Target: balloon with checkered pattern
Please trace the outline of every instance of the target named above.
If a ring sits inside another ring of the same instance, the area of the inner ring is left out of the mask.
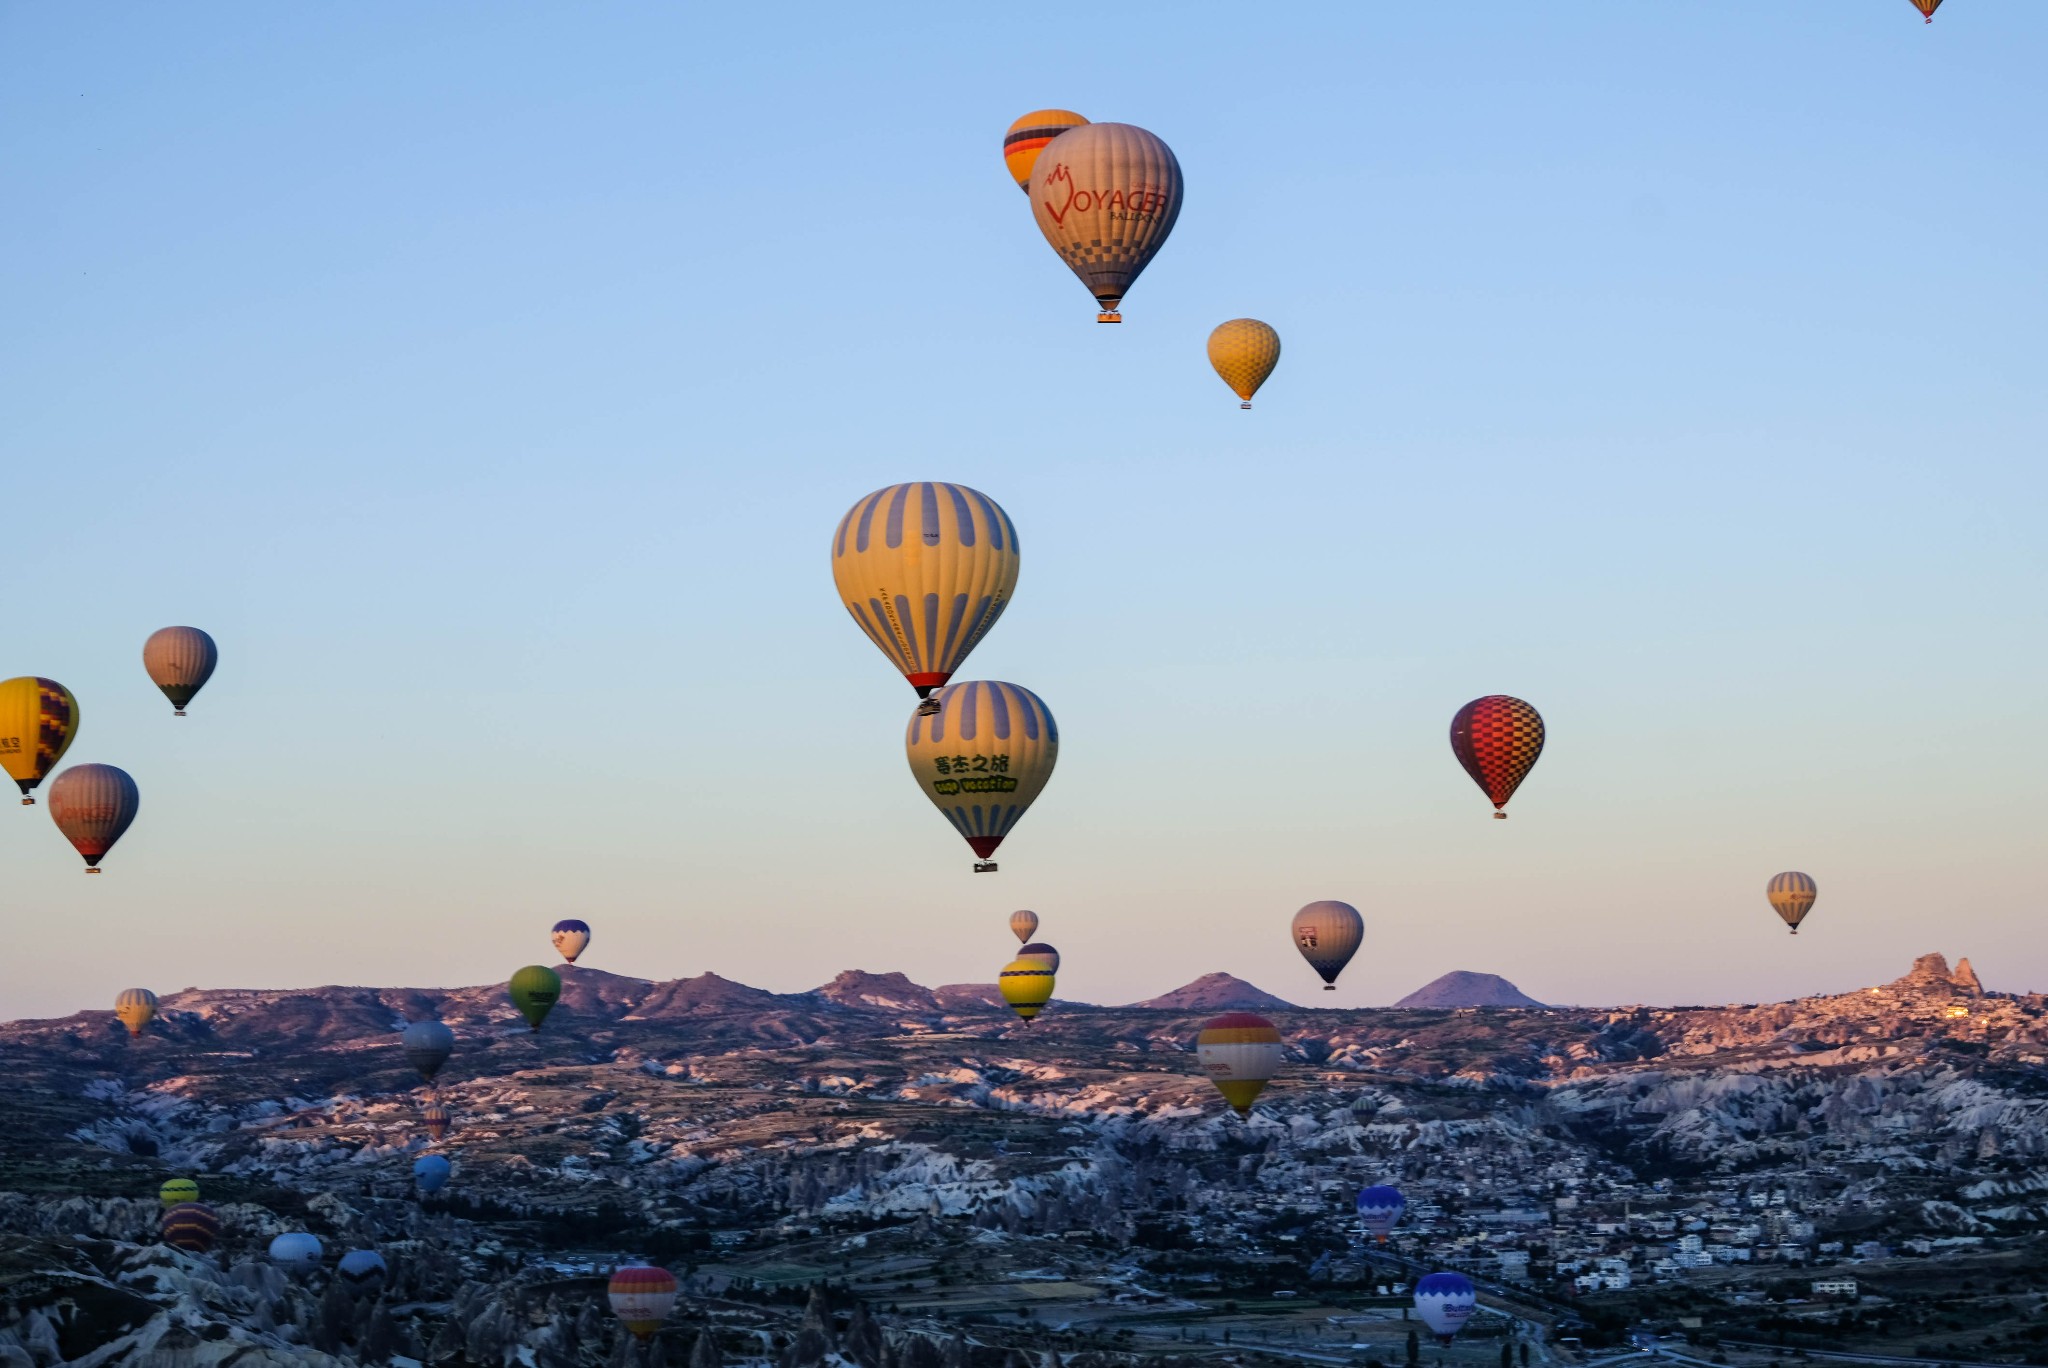
[[[1536,763],[1545,743],[1544,721],[1533,705],[1509,695],[1491,695],[1475,699],[1458,710],[1451,725],[1450,740],[1456,758],[1493,804],[1496,818],[1505,819],[1504,807]]]
[[[1182,171],[1170,147],[1148,130],[1121,123],[1094,123],[1071,128],[1049,143],[1036,161],[1029,190],[1036,222],[1047,241],[1098,302],[1100,323],[1121,323],[1120,304],[1127,291],[1165,243],[1177,219],[1183,196]]]

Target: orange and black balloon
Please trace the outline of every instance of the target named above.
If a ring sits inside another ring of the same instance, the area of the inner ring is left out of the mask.
[[[1533,767],[1544,748],[1545,728],[1541,716],[1531,704],[1508,695],[1491,695],[1474,700],[1458,710],[1451,725],[1450,738],[1456,758],[1496,808],[1495,818],[1505,819],[1504,807]]]
[[[1934,13],[1939,7],[1943,0],[1911,0],[1912,5],[1925,17],[1925,22],[1931,25]]]

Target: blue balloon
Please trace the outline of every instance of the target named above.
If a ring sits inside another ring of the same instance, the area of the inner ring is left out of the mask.
[[[352,1250],[341,1258],[336,1271],[342,1281],[355,1291],[374,1291],[381,1288],[388,1275],[388,1267],[382,1256],[373,1250]]]
[[[1400,1219],[1405,1209],[1405,1199],[1397,1189],[1384,1185],[1377,1185],[1360,1190],[1356,1199],[1356,1208],[1362,1224],[1382,1242]]]
[[[1476,1305],[1476,1290],[1468,1278],[1455,1272],[1439,1272],[1425,1275],[1415,1284],[1414,1305],[1419,1316],[1442,1343],[1447,1344],[1473,1313]]]
[[[430,1194],[438,1190],[448,1182],[452,1174],[452,1165],[446,1157],[436,1154],[429,1154],[417,1159],[413,1167],[413,1176],[422,1193]]]

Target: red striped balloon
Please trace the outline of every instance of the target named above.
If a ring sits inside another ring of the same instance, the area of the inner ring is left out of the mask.
[[[666,1320],[677,1298],[677,1279],[666,1270],[648,1265],[627,1265],[616,1270],[609,1281],[608,1294],[610,1305],[628,1331],[643,1342],[651,1338]]]
[[[1451,725],[1450,742],[1460,763],[1496,808],[1495,817],[1505,819],[1504,807],[1535,764],[1544,746],[1545,728],[1540,714],[1531,704],[1508,695],[1490,695],[1474,700],[1458,710]]]
[[[211,1249],[221,1231],[221,1221],[213,1209],[202,1203],[190,1202],[176,1205],[168,1209],[161,1218],[160,1231],[164,1244],[192,1253],[202,1254]]]

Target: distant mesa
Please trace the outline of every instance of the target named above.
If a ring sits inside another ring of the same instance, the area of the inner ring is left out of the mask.
[[[957,1012],[981,1006],[1008,1010],[995,983],[959,983],[940,986],[933,991],[943,1009],[949,1012]]]
[[[1266,992],[1228,973],[1214,972],[1203,976],[1166,994],[1132,1004],[1139,1008],[1195,1012],[1299,1010],[1297,1005]]]
[[[858,970],[840,972],[831,982],[813,990],[816,996],[846,1007],[917,1013],[934,1013],[942,1010],[939,998],[930,990],[913,982],[901,972],[875,973]]]
[[[1508,980],[1497,975],[1467,971],[1454,971],[1443,975],[1394,1003],[1395,1008],[1447,1009],[1486,1007],[1542,1007],[1546,1005],[1527,996]]]

